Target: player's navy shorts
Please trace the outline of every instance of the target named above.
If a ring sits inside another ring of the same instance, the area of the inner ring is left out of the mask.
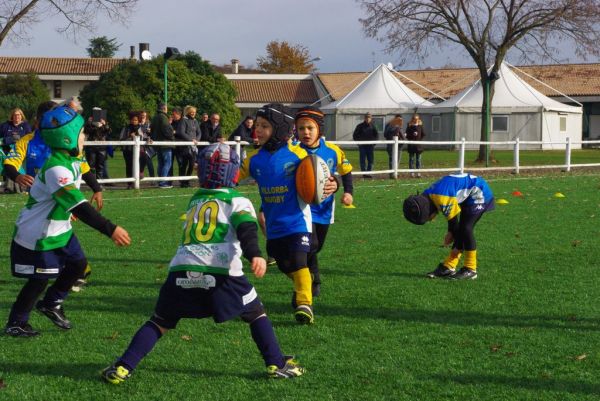
[[[317,244],[312,240],[312,233],[296,233],[291,235],[267,240],[267,253],[275,259],[280,270],[285,273],[290,273],[307,266],[308,253],[316,251]]]
[[[11,245],[11,272],[14,277],[41,279],[52,279],[57,278],[66,265],[86,259],[77,237],[73,234],[66,245],[63,247],[46,251],[36,251],[25,248],[13,241]]]
[[[495,201],[493,197],[490,201],[484,204],[479,204],[461,205],[461,213],[463,213],[475,216],[495,209]]]
[[[153,320],[160,325],[168,329],[173,329],[181,318],[195,318],[199,319],[213,317],[214,322],[221,323],[236,317],[247,311],[262,305],[260,300],[254,288],[249,282],[245,276],[236,277],[188,271],[170,272],[161,288],[155,310]]]

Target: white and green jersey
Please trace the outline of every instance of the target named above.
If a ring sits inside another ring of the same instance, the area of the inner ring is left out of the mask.
[[[242,276],[242,250],[236,232],[238,226],[243,223],[248,222],[256,223],[256,214],[251,202],[233,189],[224,188],[222,189],[200,189],[194,194],[189,203],[183,230],[182,240],[176,254],[171,261],[169,271],[192,271],[233,276]]]
[[[34,183],[30,190],[29,197],[25,206],[21,211],[17,219],[13,238],[16,243],[28,249],[44,251],[64,247],[72,236],[71,215],[71,210],[87,200],[79,189],[81,172],[80,167],[82,160],[61,152],[53,152],[35,178]]]

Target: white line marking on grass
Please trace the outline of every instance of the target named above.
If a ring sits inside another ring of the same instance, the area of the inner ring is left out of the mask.
[[[567,179],[575,177],[598,177],[598,174],[584,174],[586,175],[568,176],[545,176],[523,177],[510,177],[504,178],[486,179],[487,182],[514,181],[539,180],[550,178]],[[146,196],[106,198],[103,201],[116,201],[127,200],[172,198],[189,197],[193,194],[174,194],[172,195],[160,195]],[[385,188],[397,186],[421,186],[430,184],[432,181],[421,182],[411,181],[412,182],[407,182],[388,184],[366,185],[359,185],[360,188]],[[23,202],[6,202],[0,203],[0,207],[7,207],[19,204],[20,205],[24,205],[25,201],[22,197]],[[251,190],[247,191],[237,191],[241,194],[251,194],[256,192]]]

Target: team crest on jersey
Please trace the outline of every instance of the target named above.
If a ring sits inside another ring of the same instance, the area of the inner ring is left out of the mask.
[[[291,175],[292,177],[296,169],[296,164],[293,162],[288,162],[284,164],[283,168],[286,176],[290,177]]]
[[[58,180],[59,185],[63,186],[67,184],[69,182],[69,178],[67,177],[59,177]]]
[[[187,278],[176,278],[176,285],[183,288],[197,288],[208,289],[216,286],[216,280],[214,276],[205,274],[200,272],[191,271],[187,271],[186,274]]]

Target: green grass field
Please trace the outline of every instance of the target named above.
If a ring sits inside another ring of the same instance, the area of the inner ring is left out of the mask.
[[[600,393],[600,287],[597,280],[600,255],[600,180],[597,174],[558,174],[533,177],[495,177],[489,180],[496,197],[510,201],[483,217],[477,226],[479,279],[463,282],[424,279],[424,273],[434,268],[448,250],[440,247],[446,227],[441,218],[422,227],[409,225],[402,217],[402,199],[427,186],[431,178],[416,180],[356,180],[355,209],[337,208],[337,218],[320,258],[323,278],[322,295],[315,301],[316,324],[311,327],[295,325],[289,304],[291,284],[275,267],[261,281],[250,276],[270,315],[284,352],[295,354],[307,369],[307,375],[292,381],[266,380],[264,367],[245,324],[238,320],[217,325],[210,320],[187,320],[163,338],[126,384],[115,387],[101,382],[97,373],[123,352],[138,327],[150,316],[170,259],[180,239],[180,219],[192,190],[106,191],[104,214],[130,231],[134,243],[128,249],[116,249],[108,239],[77,222],[74,227],[94,269],[89,287],[67,298],[65,309],[75,328],[65,333],[35,312],[30,322],[43,333],[32,340],[0,336],[0,400],[256,400],[597,400]],[[20,195],[0,196],[0,265],[0,319],[4,322],[22,282],[9,276],[9,246],[15,218],[26,197]],[[256,187],[246,186],[241,189],[257,202]],[[510,195],[514,189],[523,192],[523,198]],[[566,198],[552,197],[560,191]]]

